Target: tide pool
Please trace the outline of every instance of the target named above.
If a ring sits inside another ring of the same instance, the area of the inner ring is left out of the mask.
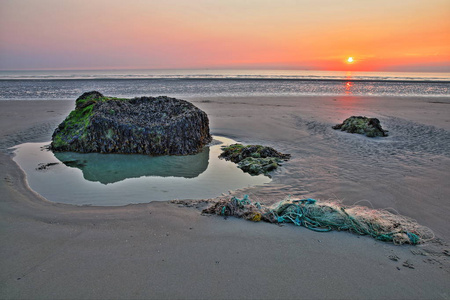
[[[216,197],[231,190],[257,185],[261,185],[270,182],[270,178],[262,175],[252,176],[239,169],[236,164],[218,158],[221,152],[221,146],[237,143],[231,139],[215,136],[212,144],[196,155],[182,156],[159,156],[155,157],[143,155],[60,152],[54,153],[47,148],[48,143],[25,143],[14,147],[14,161],[25,171],[30,188],[52,202],[80,205],[107,206],[120,206],[135,203],[146,203],[154,201],[162,201],[178,199],[202,199]]]

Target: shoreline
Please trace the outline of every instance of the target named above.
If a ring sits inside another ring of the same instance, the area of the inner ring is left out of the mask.
[[[383,201],[373,201],[374,207],[386,207],[391,204],[397,205],[401,214],[412,217],[417,213],[419,223],[433,229],[442,240],[419,246],[397,246],[343,232],[318,233],[302,228],[251,222],[233,218],[207,217],[200,214],[203,203],[193,207],[167,202],[155,202],[114,207],[76,206],[49,202],[29,189],[23,172],[12,160],[7,148],[11,143],[39,141],[47,137],[74,106],[74,101],[31,101],[19,103],[0,101],[0,168],[3,174],[0,186],[0,230],[2,261],[0,276],[0,298],[234,298],[446,298],[450,297],[448,256],[443,253],[450,235],[444,227],[448,208],[448,187],[443,186],[445,178],[435,183],[436,178],[445,173],[448,160],[440,159],[436,177],[428,170],[435,165],[422,165],[417,169],[427,178],[421,183],[415,175],[399,183],[434,193],[435,208],[423,206],[418,200],[409,211],[395,192],[399,187],[393,180],[390,190],[391,196]],[[252,188],[245,190],[256,197],[278,198],[289,193],[298,181],[306,181],[299,172],[316,172],[314,168],[303,171],[296,166],[323,166],[320,157],[307,161],[298,154],[303,153],[310,158],[316,151],[324,151],[321,142],[329,133],[325,127],[355,113],[370,113],[401,130],[402,119],[436,128],[433,132],[445,136],[450,130],[449,107],[427,102],[427,98],[411,99],[409,103],[393,103],[387,99],[378,102],[362,97],[321,97],[317,103],[311,103],[308,97],[237,98],[219,97],[188,99],[210,115],[212,134],[227,136],[245,143],[277,144],[281,151],[292,151],[311,140],[315,142],[297,153],[298,158],[277,173],[273,184],[259,192]],[[338,193],[355,199],[374,194],[362,187],[369,183],[363,180]],[[328,191],[315,191],[305,184],[299,194],[325,195]],[[399,159],[409,159],[407,149],[396,149]],[[329,167],[327,172],[341,172],[342,161],[334,168]],[[402,190],[398,192],[423,197],[417,191]],[[440,210],[443,217],[430,213],[430,209]],[[329,175],[318,174],[314,178],[329,179]],[[427,114],[419,113],[425,106]],[[426,188],[430,183],[436,187]]]

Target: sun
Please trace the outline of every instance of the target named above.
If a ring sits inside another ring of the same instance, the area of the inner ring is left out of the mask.
[[[348,57],[346,61],[348,62],[346,63],[350,63],[350,64],[354,62],[354,58],[352,57]]]

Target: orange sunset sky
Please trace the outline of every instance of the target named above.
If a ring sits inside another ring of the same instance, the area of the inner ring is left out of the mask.
[[[0,0],[0,70],[43,69],[114,69],[137,68],[169,69],[192,68],[236,68],[377,71],[441,71],[450,72],[450,0],[296,0],[259,1],[231,0],[211,1],[203,0]],[[354,57],[352,64],[347,62],[348,57]]]

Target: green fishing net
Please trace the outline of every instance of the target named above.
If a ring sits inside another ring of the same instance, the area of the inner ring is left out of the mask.
[[[233,216],[253,221],[264,221],[272,223],[292,223],[298,226],[302,226],[315,231],[325,232],[333,230],[350,232],[361,235],[368,235],[378,240],[400,244],[406,243],[415,245],[433,239],[434,235],[430,229],[405,216],[398,215],[382,209],[373,209],[358,205],[346,206],[337,201],[317,201],[313,199],[302,199],[298,200],[287,198],[270,206],[251,201],[246,194],[242,199],[235,197],[220,200],[213,205],[202,211],[206,214],[215,214],[223,216]]]

